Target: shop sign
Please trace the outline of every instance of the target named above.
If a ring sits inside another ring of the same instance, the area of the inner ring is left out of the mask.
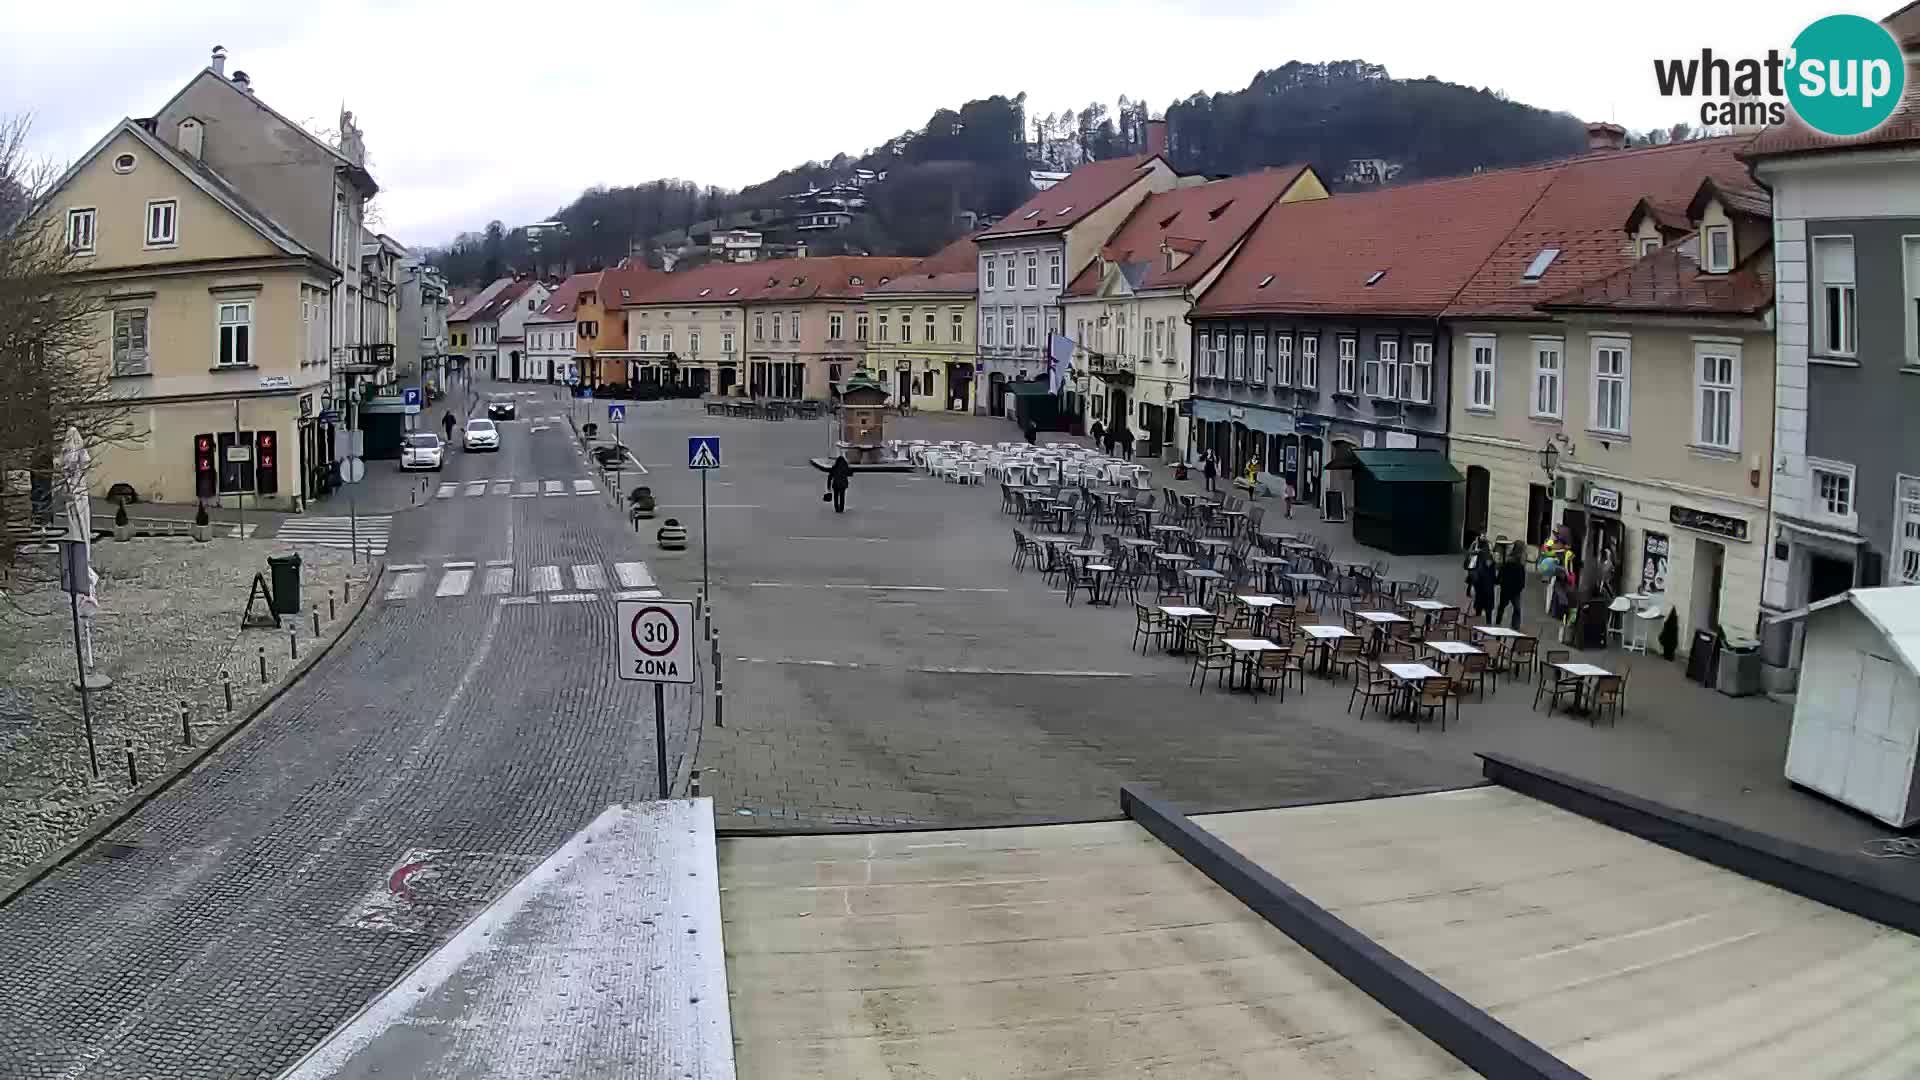
[[[261,389],[290,389],[292,384],[289,377],[282,375],[259,376],[258,384]]]
[[[1649,531],[1644,534],[1642,579],[1639,591],[1646,594],[1664,594],[1667,587],[1669,563],[1670,541],[1666,534]]]
[[[1700,510],[1674,504],[1670,509],[1670,521],[1676,526],[1720,536],[1742,542],[1749,541],[1749,525],[1745,519]]]
[[[1618,513],[1621,505],[1621,498],[1618,490],[1598,487],[1590,485],[1587,490],[1587,503],[1590,508],[1607,512]]]
[[[912,366],[911,361],[906,359],[901,359],[896,362],[896,369],[900,371],[912,371]]]

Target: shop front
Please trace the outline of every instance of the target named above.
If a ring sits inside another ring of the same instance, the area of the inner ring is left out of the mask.
[[[1350,490],[1354,540],[1397,555],[1445,554],[1456,550],[1452,525],[1455,486],[1465,480],[1440,451],[1405,449],[1358,449],[1342,452],[1327,470],[1348,482],[1341,490]]]
[[[972,408],[972,390],[974,374],[974,365],[963,361],[947,361],[946,366],[946,407],[948,411],[961,412],[970,412]]]

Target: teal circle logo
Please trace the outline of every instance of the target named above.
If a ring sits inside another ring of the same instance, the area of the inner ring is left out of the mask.
[[[1809,25],[1793,42],[1793,67],[1786,90],[1789,101],[1801,119],[1816,131],[1835,136],[1852,136],[1869,132],[1888,119],[1906,89],[1906,65],[1897,41],[1884,27],[1862,16],[1844,14],[1825,17]]]

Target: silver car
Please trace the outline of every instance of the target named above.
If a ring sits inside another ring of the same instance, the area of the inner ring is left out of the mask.
[[[498,451],[500,444],[500,437],[498,429],[492,420],[480,418],[474,418],[466,421],[463,431],[463,447],[467,452],[488,451]]]
[[[439,437],[430,433],[413,433],[404,437],[400,465],[403,471],[421,469],[442,470],[444,462],[444,446]]]

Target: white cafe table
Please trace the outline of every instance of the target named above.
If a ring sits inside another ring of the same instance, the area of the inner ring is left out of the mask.
[[[1186,652],[1186,636],[1187,620],[1196,617],[1212,616],[1212,612],[1205,608],[1180,605],[1163,605],[1157,609],[1178,624],[1178,630],[1173,645],[1169,650],[1170,654],[1178,655]]]
[[[1257,684],[1253,677],[1253,667],[1262,653],[1270,651],[1278,651],[1281,647],[1269,640],[1261,638],[1229,638],[1221,640],[1221,644],[1232,650],[1238,667],[1242,669],[1242,687],[1257,694]]]
[[[1340,639],[1358,636],[1341,626],[1312,624],[1299,626],[1299,631],[1306,634],[1321,651],[1321,670],[1323,674],[1327,669],[1334,643]]]

